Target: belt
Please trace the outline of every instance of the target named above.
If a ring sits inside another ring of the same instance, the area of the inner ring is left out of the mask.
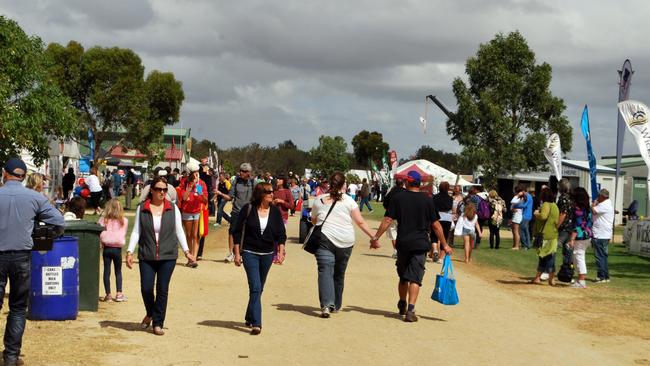
[[[0,255],[7,254],[14,254],[27,253],[31,253],[31,250],[10,250],[6,251],[0,251]]]

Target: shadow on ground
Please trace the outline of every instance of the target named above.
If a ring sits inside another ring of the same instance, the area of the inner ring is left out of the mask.
[[[149,329],[142,329],[140,323],[133,322],[115,321],[104,320],[99,322],[100,327],[105,328],[109,327],[123,330],[128,331],[146,331]]]
[[[284,311],[292,311],[296,312],[301,313],[308,316],[316,316],[316,317],[320,316],[320,309],[312,306],[297,305],[291,304],[275,304],[271,306],[277,307],[277,310]]]
[[[229,329],[246,333],[250,333],[250,329],[243,323],[234,321],[216,320],[205,320],[198,323],[198,325],[228,329]]]
[[[402,316],[397,313],[397,311],[393,312],[389,311],[375,309],[371,309],[358,306],[347,306],[340,311],[347,312],[359,312],[364,314],[378,316],[382,316],[387,318],[391,318],[395,319],[402,320]],[[445,322],[446,320],[438,318],[420,315],[418,313],[418,318],[433,321],[441,321]]]

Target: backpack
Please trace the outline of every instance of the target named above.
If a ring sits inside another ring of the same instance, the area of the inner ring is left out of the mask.
[[[571,263],[563,263],[560,268],[557,274],[557,278],[560,282],[569,283],[570,283],[574,275],[574,271],[573,264]]]
[[[500,226],[502,222],[503,218],[503,212],[505,205],[505,203],[500,199],[496,199],[492,201],[492,206],[491,223],[496,226]]]
[[[479,203],[477,208],[477,212],[479,219],[483,220],[487,220],[491,218],[490,205],[488,201],[484,199],[479,197]]]

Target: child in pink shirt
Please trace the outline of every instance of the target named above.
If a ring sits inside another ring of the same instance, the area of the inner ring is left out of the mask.
[[[128,224],[128,219],[124,216],[124,212],[118,200],[112,199],[106,203],[104,214],[99,220],[98,223],[107,229],[100,234],[100,242],[103,249],[103,255],[104,269],[103,280],[106,294],[103,300],[107,302],[111,301],[122,302],[127,299],[122,292],[122,274],[121,270],[122,264],[121,248],[125,245],[126,235]],[[112,297],[110,287],[111,263],[112,261],[115,269],[116,283],[116,294],[115,298]]]

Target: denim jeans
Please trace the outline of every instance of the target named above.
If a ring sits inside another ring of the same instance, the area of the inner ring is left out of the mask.
[[[360,210],[362,213],[364,205],[368,208],[368,210],[372,211],[372,208],[369,202],[370,198],[368,197],[363,198],[363,196],[360,200]]]
[[[520,224],[520,231],[521,245],[527,249],[531,249],[531,238],[530,234],[529,227],[530,220],[523,219]]]
[[[9,302],[9,311],[7,319],[4,337],[4,348],[3,357],[5,361],[18,359],[21,350],[23,333],[25,328],[27,307],[28,305],[31,281],[31,253],[28,251],[10,251],[8,252],[0,252],[0,301],[4,301],[4,298],[7,282],[10,281]]]
[[[318,281],[320,308],[332,307],[336,310],[340,309],[342,305],[342,298],[344,286],[345,273],[348,261],[352,252],[352,247],[346,248],[339,248],[335,246],[322,234],[320,247],[317,249],[316,256],[318,268]]]
[[[104,267],[103,280],[106,294],[111,293],[110,281],[111,269],[111,262],[113,262],[115,271],[116,281],[116,288],[117,292],[122,292],[122,273],[121,248],[113,247],[104,247],[103,252],[103,259]]]
[[[176,264],[176,260],[168,260],[150,261],[140,260],[139,264],[141,284],[141,292],[146,311],[146,315],[152,318],[153,327],[158,326],[163,327],[166,314],[169,284]],[[154,296],[154,282],[156,291]]]
[[[608,262],[608,247],[609,239],[592,239],[592,243],[594,251],[596,261],[597,271],[597,277],[601,279],[609,279]]]
[[[241,254],[244,268],[246,272],[249,289],[249,299],[245,317],[245,321],[252,326],[261,327],[262,323],[261,315],[262,317],[261,297],[267,277],[269,271],[272,265],[274,254],[259,255],[243,251]]]
[[[223,223],[222,222],[222,218],[226,220],[226,221],[230,223],[230,217],[224,210],[224,208],[227,203],[226,199],[222,199],[218,204],[217,209],[217,213],[216,222],[219,224]]]

